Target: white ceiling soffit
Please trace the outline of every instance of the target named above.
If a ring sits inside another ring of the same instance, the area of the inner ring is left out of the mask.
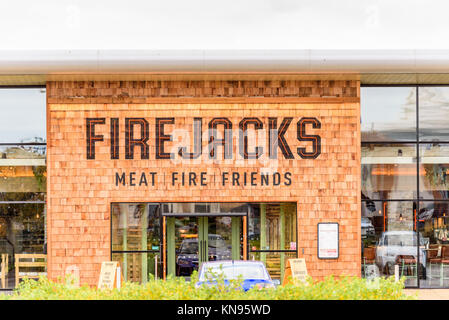
[[[449,50],[278,50],[169,50],[165,51],[129,50],[36,50],[13,51],[2,50],[0,54],[0,74],[18,75],[40,74],[47,75],[51,74],[110,73],[200,73],[205,72],[220,73],[363,73],[449,73]]]

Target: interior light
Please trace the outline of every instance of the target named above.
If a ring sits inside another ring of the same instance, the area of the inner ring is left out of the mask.
[[[403,219],[402,212],[399,216],[399,221],[403,221]]]

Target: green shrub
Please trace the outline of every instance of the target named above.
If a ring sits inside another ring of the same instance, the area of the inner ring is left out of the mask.
[[[415,297],[403,294],[404,280],[395,283],[393,279],[377,279],[370,281],[356,277],[342,277],[338,278],[328,277],[322,281],[314,281],[310,279],[305,283],[294,283],[274,288],[254,288],[246,292],[239,290],[240,281],[231,281],[231,285],[225,285],[223,279],[218,279],[216,286],[203,286],[195,289],[195,284],[198,278],[197,272],[193,274],[191,282],[186,282],[183,277],[169,278],[165,281],[152,278],[145,284],[141,285],[129,282],[123,283],[120,290],[98,289],[86,286],[76,287],[71,284],[69,279],[53,282],[42,276],[38,281],[26,279],[15,290],[12,295],[0,295],[0,299],[52,300],[101,300],[105,299],[124,300],[392,300],[414,299]]]

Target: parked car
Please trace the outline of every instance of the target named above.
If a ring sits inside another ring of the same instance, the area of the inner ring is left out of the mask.
[[[235,280],[240,278],[243,280],[242,287],[243,291],[247,291],[253,287],[256,286],[260,288],[273,288],[280,283],[277,281],[273,281],[265,267],[264,263],[260,261],[226,260],[228,261],[216,261],[203,263],[200,269],[199,276],[199,280],[196,285],[198,287],[202,285],[215,285],[216,283],[213,276],[216,275],[223,274],[225,283],[229,284],[231,280]]]
[[[373,236],[375,235],[375,231],[374,227],[369,218],[363,217],[361,219],[361,234],[362,238],[365,238],[369,236]]]
[[[176,275],[181,276],[190,276],[193,271],[198,269],[199,262],[198,255],[199,247],[197,238],[193,238],[189,239],[184,239],[176,253]],[[221,236],[211,234],[208,238],[208,260],[212,261],[221,260],[229,260],[232,256],[232,249]]]
[[[383,273],[390,275],[394,274],[394,266],[397,262],[399,256],[412,256],[416,262],[417,260],[418,250],[419,250],[420,271],[425,274],[426,260],[424,245],[422,240],[418,249],[417,244],[417,233],[414,231],[387,231],[382,233],[376,248],[376,264]]]

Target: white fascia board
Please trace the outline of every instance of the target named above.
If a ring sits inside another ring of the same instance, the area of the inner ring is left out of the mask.
[[[251,72],[296,73],[424,73],[449,73],[449,50],[158,50],[24,50],[20,51],[0,50],[0,74],[60,74],[71,73],[75,74],[86,73],[143,73],[184,72]]]

